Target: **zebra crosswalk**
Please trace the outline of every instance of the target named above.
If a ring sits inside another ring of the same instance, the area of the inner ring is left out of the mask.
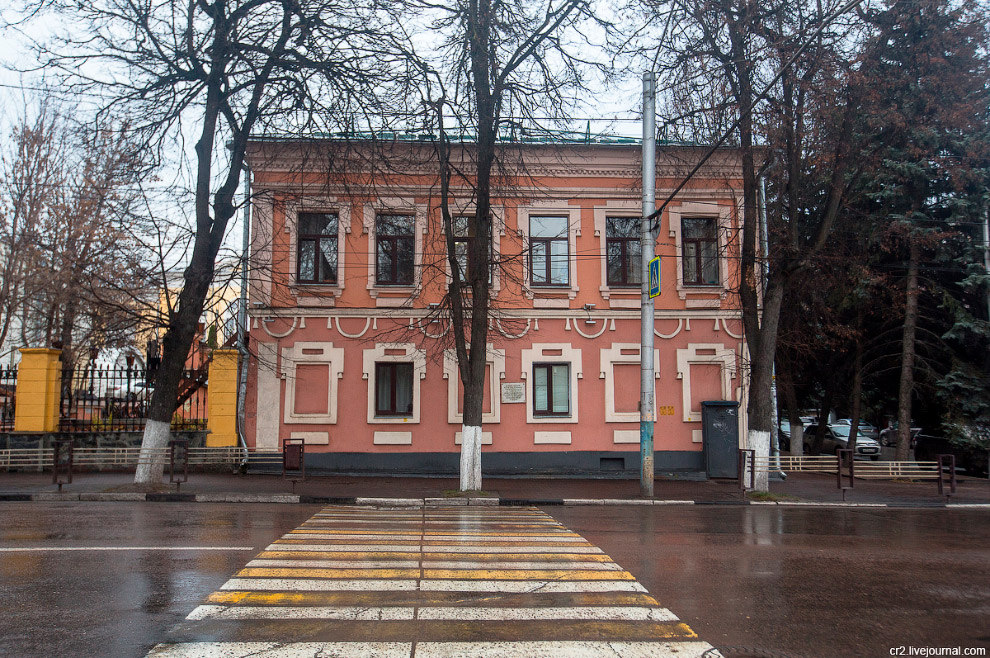
[[[289,658],[308,656],[344,658],[683,658],[719,655],[599,548],[536,508],[461,507],[386,510],[329,506],[267,547],[216,591],[148,654],[149,658]]]

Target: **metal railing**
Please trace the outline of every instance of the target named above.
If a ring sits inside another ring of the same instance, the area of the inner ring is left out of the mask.
[[[142,460],[140,447],[117,448],[93,448],[77,447],[72,450],[73,468],[100,470],[131,470],[141,463],[150,463],[154,461],[169,463],[173,448],[169,447],[147,452]],[[50,468],[55,456],[55,449],[49,448],[25,448],[0,450],[0,470],[38,470]],[[244,458],[245,449],[240,447],[188,447],[188,466],[238,466]],[[248,465],[281,465],[283,459],[282,450],[262,450],[248,449]]]
[[[14,425],[16,401],[17,366],[6,368],[0,367],[0,431],[13,431]]]
[[[955,460],[953,455],[938,455],[937,461],[879,461],[853,460],[851,451],[840,451],[846,454],[844,463],[837,455],[771,456],[757,456],[753,450],[741,449],[737,452],[739,456],[739,487],[745,490],[753,488],[756,473],[783,472],[808,472],[835,475],[837,479],[837,487],[842,490],[854,488],[855,479],[870,480],[937,480],[939,495],[952,495],[956,492]]]
[[[59,432],[79,433],[130,431],[143,431],[154,384],[153,379],[145,369],[131,367],[111,368],[85,366],[62,371]],[[186,370],[179,388],[187,390],[173,414],[172,430],[203,430],[207,424],[207,389],[204,385],[202,371]]]

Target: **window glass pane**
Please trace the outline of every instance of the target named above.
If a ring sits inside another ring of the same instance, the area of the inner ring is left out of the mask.
[[[414,233],[414,217],[405,215],[379,215],[377,218],[377,225],[376,229],[378,235],[403,236],[412,236]]]
[[[300,213],[298,217],[299,226],[298,231],[300,234],[311,235],[337,235],[338,227],[337,228],[338,219],[336,213]]]
[[[532,245],[532,279],[534,284],[547,283],[546,242],[534,242]]]
[[[470,237],[469,217],[463,216],[455,216],[452,221],[453,234],[457,237]]]
[[[414,259],[414,240],[411,238],[403,238],[396,240],[398,268],[396,279],[398,283],[412,283],[413,279]]]
[[[718,271],[717,248],[716,243],[712,241],[701,242],[702,270],[701,282],[707,284],[716,284],[718,281]]]
[[[563,413],[565,414],[569,412],[569,366],[566,364],[557,364],[552,366],[552,382],[553,404],[552,411],[555,413]]]
[[[636,217],[610,217],[606,219],[606,237],[623,238],[640,238],[640,218]]]
[[[310,281],[314,280],[315,274],[314,249],[316,244],[311,240],[300,240],[298,271],[298,278],[302,281]]]
[[[390,281],[392,277],[393,245],[392,240],[381,240],[378,242],[377,265],[377,281],[384,282]]]
[[[568,220],[566,217],[530,217],[530,229],[532,237],[542,237],[551,238],[558,237],[567,238]]]
[[[622,283],[622,273],[623,265],[621,257],[622,255],[622,246],[621,242],[615,241],[606,241],[606,254],[607,276],[608,283]]]
[[[642,282],[641,274],[642,268],[642,246],[640,240],[626,240],[626,263],[627,267],[626,274],[628,284],[640,285]]]
[[[395,363],[396,375],[396,407],[395,412],[399,414],[412,414],[413,408],[413,365],[410,363]]]
[[[534,367],[534,410],[538,412],[544,412],[548,411],[548,367],[538,365]]]
[[[468,244],[466,240],[456,240],[454,244],[454,255],[462,281],[467,279],[466,265],[468,261]]]
[[[715,235],[714,229],[715,225],[714,218],[686,218],[682,220],[682,229],[683,233],[682,238],[693,239],[714,239]]]
[[[683,266],[683,278],[685,283],[699,283],[699,273],[697,270],[697,243],[683,243],[683,256],[682,260]]]
[[[568,255],[567,242],[563,240],[555,240],[550,243],[551,251],[550,268],[551,283],[558,284],[564,284],[568,283]]]
[[[337,242],[336,238],[325,238],[320,241],[320,254],[321,258],[320,269],[320,281],[336,281],[337,269]]]
[[[376,365],[376,386],[377,392],[376,411],[381,412],[387,412],[391,410],[392,376],[392,369],[389,364],[380,363]]]

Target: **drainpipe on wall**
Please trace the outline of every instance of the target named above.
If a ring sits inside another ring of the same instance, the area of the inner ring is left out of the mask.
[[[247,271],[250,240],[250,206],[251,202],[250,183],[250,169],[244,165],[244,199],[242,237],[242,259],[240,277],[240,295],[238,313],[238,338],[237,343],[240,354],[236,422],[238,439],[242,450],[241,468],[245,470],[248,462],[248,450],[244,434],[244,425],[246,404],[246,390],[248,365],[250,357],[247,344],[248,330],[248,315],[247,311],[248,295],[248,275]]]

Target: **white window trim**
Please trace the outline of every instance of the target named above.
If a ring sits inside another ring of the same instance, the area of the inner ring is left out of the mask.
[[[320,198],[306,198],[285,202],[285,223],[284,230],[289,236],[289,251],[288,255],[290,290],[291,294],[298,298],[297,303],[302,302],[309,304],[315,303],[311,296],[316,298],[328,296],[339,297],[345,286],[345,250],[346,237],[351,231],[351,205],[338,203],[334,197]],[[335,213],[338,218],[337,247],[337,284],[322,283],[297,283],[298,217],[300,213]]]
[[[612,343],[610,348],[601,348],[600,353],[600,359],[601,365],[600,378],[605,380],[605,422],[610,423],[619,423],[640,422],[640,412],[615,412],[615,383],[614,368],[615,364],[641,364],[640,349],[642,345],[635,343]],[[659,350],[654,349],[653,358],[654,380],[660,379]],[[635,350],[636,354],[622,354],[622,350]],[[654,381],[653,397],[656,402],[656,386]]]
[[[521,362],[521,378],[527,382],[526,408],[527,414],[527,423],[568,424],[575,424],[579,422],[578,405],[579,400],[578,389],[578,380],[583,378],[581,349],[574,349],[570,343],[533,343],[530,349],[523,349],[520,354]],[[570,394],[571,413],[569,417],[538,416],[534,416],[534,397],[531,384],[534,363],[565,363],[570,364]],[[561,355],[545,355],[544,352],[559,351]]]
[[[381,198],[374,202],[365,204],[363,212],[363,227],[362,232],[368,236],[368,273],[367,288],[371,297],[376,299],[376,306],[385,307],[410,306],[422,288],[422,261],[424,240],[427,233],[428,209],[425,204],[418,204],[411,198]],[[376,226],[376,217],[381,214],[413,215],[414,219],[414,269],[413,283],[409,285],[378,285],[376,279],[377,255]],[[400,297],[379,298],[380,293],[405,293]]]
[[[635,201],[609,201],[603,206],[597,205],[593,208],[595,232],[595,237],[599,238],[601,258],[600,267],[601,271],[600,280],[600,291],[603,299],[608,300],[613,294],[623,296],[633,300],[637,309],[641,304],[641,286],[633,287],[620,287],[612,288],[608,285],[607,276],[607,252],[606,248],[607,236],[606,217],[642,217],[642,204]]]
[[[702,418],[702,412],[700,408],[696,410],[691,409],[691,365],[721,365],[720,375],[721,393],[723,400],[733,400],[732,393],[732,381],[736,376],[736,355],[733,349],[724,347],[722,343],[689,343],[687,347],[676,351],[677,368],[678,372],[677,376],[682,382],[682,396],[683,422],[700,422]],[[699,355],[698,351],[714,351],[714,354]]]
[[[500,381],[505,378],[505,349],[494,349],[490,342],[487,348],[486,361],[489,372],[489,402],[490,412],[483,414],[482,419],[483,424],[500,423]],[[458,411],[460,377],[457,363],[456,350],[448,349],[444,351],[444,365],[443,378],[448,381],[448,424],[463,424],[463,413]]]
[[[577,271],[576,238],[581,235],[581,209],[558,200],[538,202],[517,209],[517,232],[522,241],[525,255],[523,267],[524,272],[523,291],[527,299],[534,300],[536,294],[549,297],[566,294],[568,299],[574,299],[579,291]],[[530,216],[563,216],[567,218],[568,224],[568,286],[534,286],[532,282],[531,259],[529,255],[530,241]],[[540,306],[537,302],[533,306]]]
[[[291,347],[282,347],[281,376],[285,381],[285,397],[283,419],[284,424],[336,424],[337,420],[338,380],[343,377],[344,349],[334,347],[332,342],[297,342]],[[328,390],[327,413],[295,413],[295,404],[297,376],[296,372],[298,365],[320,365],[325,364],[328,369]],[[317,354],[307,354],[306,352],[320,352]]]
[[[363,379],[368,380],[368,395],[367,422],[371,424],[398,424],[411,423],[416,424],[420,422],[421,402],[421,380],[425,378],[426,368],[426,350],[417,349],[414,343],[376,343],[374,348],[363,350]],[[383,417],[375,415],[375,397],[376,387],[375,364],[381,362],[411,362],[413,366],[413,412],[411,416],[395,416]],[[403,354],[397,355],[386,355],[386,351],[403,350]]]
[[[719,308],[721,300],[725,298],[729,290],[729,272],[727,252],[729,240],[731,234],[732,206],[723,204],[712,206],[717,200],[713,198],[711,203],[686,202],[668,207],[669,227],[669,237],[674,239],[676,262],[675,272],[677,293],[680,299],[686,301],[686,307],[706,307]],[[716,230],[720,284],[708,286],[685,285],[683,279],[683,253],[681,221],[685,217],[707,217],[716,219]],[[697,299],[701,297],[709,297],[714,294],[719,294],[719,300]]]

